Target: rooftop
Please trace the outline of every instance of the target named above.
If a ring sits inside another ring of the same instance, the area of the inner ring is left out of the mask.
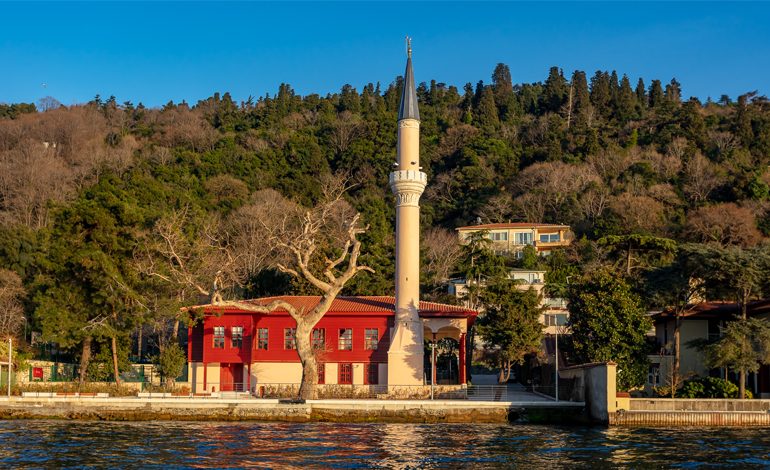
[[[690,305],[684,315],[684,318],[697,319],[729,319],[741,314],[740,305],[734,302],[718,301],[710,301],[697,304]],[[770,314],[770,299],[763,299],[747,303],[747,309],[748,315],[752,316],[766,314]],[[673,309],[669,308],[662,311],[654,313],[651,317],[655,320],[673,318],[674,314]]]
[[[550,228],[564,228],[569,229],[569,225],[543,223],[521,222],[515,222],[511,223],[498,223],[474,225],[459,227],[455,230],[482,230],[505,229],[519,229]]]
[[[391,296],[339,296],[333,302],[331,307],[326,315],[345,314],[360,314],[364,313],[375,314],[395,314],[395,298]],[[465,307],[425,301],[420,301],[420,316],[427,317],[460,317],[477,316],[477,311]],[[296,308],[308,310],[314,308],[320,300],[321,296],[276,296],[247,300],[243,302],[259,305],[266,305],[275,300],[282,300],[292,305]],[[237,308],[226,307],[222,308],[212,305],[202,305],[201,307],[208,310],[221,309],[232,312],[241,311]],[[279,308],[270,313],[286,313],[285,309]]]

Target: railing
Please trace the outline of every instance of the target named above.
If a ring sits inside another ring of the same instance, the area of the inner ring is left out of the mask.
[[[467,388],[467,399],[477,401],[508,401],[508,389],[507,385],[472,385]]]

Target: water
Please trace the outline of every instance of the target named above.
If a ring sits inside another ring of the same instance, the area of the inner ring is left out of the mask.
[[[564,427],[519,425],[478,425],[330,424],[165,422],[132,423],[74,421],[0,421],[0,465],[4,468],[116,468],[246,468],[578,468],[638,468],[705,467],[770,468],[770,432],[766,429],[655,429]]]

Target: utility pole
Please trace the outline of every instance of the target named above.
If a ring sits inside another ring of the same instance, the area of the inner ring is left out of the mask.
[[[12,339],[10,336],[8,339],[8,376],[7,393],[9,400],[11,396],[11,388],[12,366]]]
[[[558,333],[559,329],[558,324],[558,317],[554,314],[555,332],[555,401],[558,402],[560,397],[558,395],[559,391],[559,368],[558,337]]]

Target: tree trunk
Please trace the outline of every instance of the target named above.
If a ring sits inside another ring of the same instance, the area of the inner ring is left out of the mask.
[[[180,323],[179,319],[176,319],[173,324],[172,337],[174,343],[178,343],[178,335]]]
[[[632,252],[632,247],[631,243],[629,243],[627,251],[626,268],[627,275],[631,275]]]
[[[138,326],[137,339],[137,357],[139,358],[139,362],[141,362],[142,358],[143,327],[141,325],[139,328]]]
[[[82,386],[86,380],[87,374],[87,370],[90,362],[91,354],[91,349],[92,339],[90,336],[86,336],[83,341],[79,375],[79,385]]]
[[[113,371],[116,385],[120,387],[120,382],[118,362],[117,343],[116,336],[113,335],[111,339],[112,358],[113,366]]]
[[[316,360],[311,344],[311,338],[312,326],[297,324],[295,343],[302,367],[302,379],[299,391],[299,398],[303,400],[315,399],[317,394],[316,388],[318,377],[318,372]]]
[[[671,383],[672,393],[672,399],[678,386],[680,375],[681,344],[681,332],[682,318],[681,314],[677,313],[675,319],[674,342],[674,364]]]
[[[739,372],[739,399],[744,399],[745,397],[746,370],[744,369],[740,369]]]

